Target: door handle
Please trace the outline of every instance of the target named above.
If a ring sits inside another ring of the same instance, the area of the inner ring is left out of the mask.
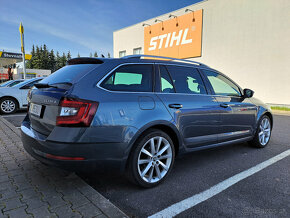
[[[170,108],[179,109],[183,107],[183,105],[181,104],[169,104],[169,106]]]
[[[229,105],[225,103],[222,103],[221,102],[220,107],[225,108],[229,107]]]

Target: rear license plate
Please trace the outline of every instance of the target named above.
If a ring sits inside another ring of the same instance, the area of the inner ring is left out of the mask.
[[[42,106],[43,105],[39,105],[37,104],[31,103],[30,106],[29,112],[33,115],[40,117]]]

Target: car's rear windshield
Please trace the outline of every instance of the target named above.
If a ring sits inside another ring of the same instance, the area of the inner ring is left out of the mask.
[[[73,83],[78,79],[90,71],[94,69],[99,66],[101,65],[99,64],[80,64],[78,65],[69,65],[62,68],[56,71],[49,76],[45,78],[40,82],[43,83],[48,84],[67,83]]]

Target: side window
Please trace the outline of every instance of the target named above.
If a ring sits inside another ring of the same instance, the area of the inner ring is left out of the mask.
[[[117,69],[108,77],[102,82],[101,86],[106,89],[114,91],[138,92],[152,92],[152,72],[153,66],[149,64],[129,64],[131,65],[126,65],[122,66]]]
[[[142,81],[142,74],[140,73],[134,73],[120,72],[116,72],[114,76],[114,84],[116,85],[120,85],[124,84],[129,85],[135,85],[133,84],[141,85]]]
[[[15,81],[11,83],[6,87],[11,87],[19,83],[17,82],[19,81]]]
[[[212,86],[215,93],[215,94],[219,95],[230,96],[241,96],[241,94],[237,85],[236,85],[225,77],[215,72],[206,70],[203,70],[203,71],[207,77]]]
[[[29,89],[33,87],[35,83],[41,82],[39,81],[41,80],[36,80],[34,81],[29,83],[22,87],[25,87],[25,89]]]
[[[175,92],[174,88],[173,83],[168,73],[166,68],[164,67],[166,66],[160,65],[160,70],[161,86],[161,92],[166,93],[173,93]]]
[[[188,67],[174,66],[168,65],[167,68],[170,74],[173,81],[174,86],[177,93],[200,94],[207,94],[205,86],[199,73],[196,68]]]

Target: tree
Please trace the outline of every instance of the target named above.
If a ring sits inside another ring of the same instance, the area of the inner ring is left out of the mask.
[[[43,65],[44,54],[44,51],[42,45],[41,45],[39,49],[39,58],[38,65],[38,69],[43,69],[44,67],[43,68],[44,63]]]
[[[77,57],[80,57],[79,51]]]
[[[39,47],[37,46],[36,45],[35,57],[32,62],[34,68],[37,69],[41,69],[41,55],[40,51],[41,52]]]
[[[34,69],[48,69],[52,71],[50,72],[53,72],[65,66],[67,61],[67,60],[71,59],[71,54],[69,50],[67,54],[67,56],[64,52],[61,57],[58,51],[57,51],[55,56],[54,51],[53,49],[49,51],[46,45],[47,44],[43,44],[45,45],[35,46],[33,44],[31,53],[32,57],[27,63],[27,68]],[[79,53],[78,52],[78,57],[80,57]]]
[[[98,56],[97,52],[94,52],[94,57],[98,57]]]
[[[49,54],[48,59],[48,69],[50,69],[52,73],[56,70],[56,61],[55,59],[54,50],[52,49]]]
[[[106,57],[110,58],[110,53],[108,51],[108,56]]]
[[[67,58],[64,52],[61,58],[61,67],[64,67],[65,66],[67,61]]]
[[[90,57],[92,57],[92,53],[90,51]]]
[[[45,43],[43,46],[43,49],[41,57],[42,57],[41,60],[41,68],[44,69],[49,69],[49,50],[48,52],[47,47]]]
[[[61,64],[62,66],[61,62],[61,58],[58,51],[57,50],[56,57],[56,70],[60,69],[62,67]]]
[[[70,60],[71,59],[71,55],[70,51],[68,51],[67,56],[67,60]]]
[[[32,47],[31,56],[32,56],[30,60],[27,61],[27,68],[29,69],[33,69],[34,68],[33,61],[35,57],[35,47],[33,43]]]

